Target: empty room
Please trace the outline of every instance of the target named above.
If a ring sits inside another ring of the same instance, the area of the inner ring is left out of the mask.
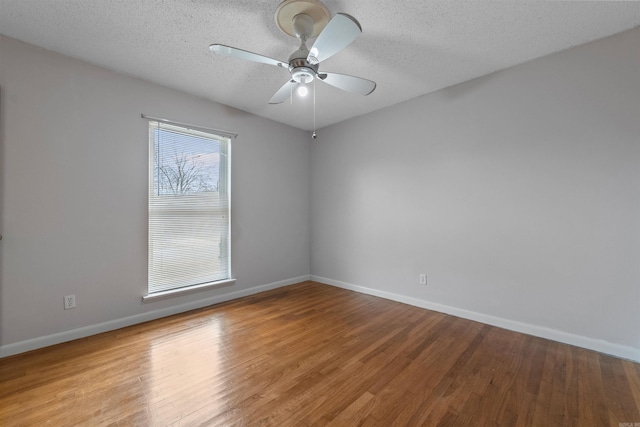
[[[0,0],[0,426],[587,426],[640,427],[640,1],[532,1],[200,0]]]

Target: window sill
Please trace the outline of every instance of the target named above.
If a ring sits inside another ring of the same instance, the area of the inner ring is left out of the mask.
[[[235,284],[236,280],[235,278],[228,279],[181,288],[158,292],[146,295],[142,297],[143,303],[154,302],[160,300],[184,295],[201,291],[209,290],[221,287],[228,286]]]

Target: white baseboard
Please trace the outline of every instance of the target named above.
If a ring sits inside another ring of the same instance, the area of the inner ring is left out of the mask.
[[[208,298],[174,306],[142,313],[126,317],[45,336],[0,346],[0,358],[9,356],[61,343],[145,322],[200,308],[281,287],[310,280],[310,275],[305,275],[280,281],[239,290]]]
[[[240,290],[204,299],[162,309],[146,312],[123,318],[10,344],[0,346],[0,358],[9,356],[61,343],[157,319],[262,292],[305,281],[310,280],[419,307],[483,323],[502,328],[596,351],[637,362],[640,362],[640,349],[582,336],[544,327],[520,322],[440,304],[429,301],[365,287],[318,276],[312,275],[306,275]]]
[[[640,363],[640,349],[628,346],[612,343],[606,341],[569,333],[557,330],[480,313],[440,304],[416,298],[351,284],[319,276],[311,275],[311,280],[330,285],[411,305],[467,319],[502,328],[567,344],[599,352],[634,361]]]

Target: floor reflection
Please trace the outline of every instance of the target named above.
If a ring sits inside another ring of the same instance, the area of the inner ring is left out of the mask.
[[[150,425],[178,425],[206,409],[209,418],[225,410],[225,390],[228,378],[224,371],[224,360],[223,355],[225,320],[223,315],[214,315],[207,319],[206,323],[154,339],[150,346],[150,357],[149,370],[141,379],[147,390],[147,404]]]

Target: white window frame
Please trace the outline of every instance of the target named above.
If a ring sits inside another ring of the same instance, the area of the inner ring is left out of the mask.
[[[148,212],[149,230],[148,239],[149,245],[148,268],[149,274],[147,282],[147,294],[143,296],[143,301],[148,302],[189,293],[234,284],[235,280],[232,273],[231,250],[231,240],[230,236],[231,228],[231,152],[232,142],[237,135],[231,132],[146,116],[141,116],[149,121],[149,179]],[[152,278],[152,247],[153,243],[151,218],[152,204],[157,203],[160,199],[154,196],[154,182],[155,146],[153,134],[154,126],[179,131],[196,136],[204,137],[226,141],[221,146],[221,155],[226,157],[226,161],[220,163],[220,175],[219,192],[224,194],[226,201],[224,216],[226,216],[226,233],[221,237],[222,247],[227,263],[225,271],[228,273],[224,277],[213,280],[186,284],[186,282],[178,283],[174,286],[163,285],[161,290],[151,284]]]

